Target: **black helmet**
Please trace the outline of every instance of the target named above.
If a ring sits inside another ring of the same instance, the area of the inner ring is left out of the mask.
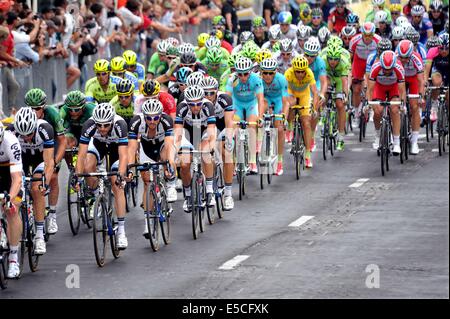
[[[180,63],[183,64],[194,64],[197,60],[195,53],[191,52],[186,52],[182,54],[180,58]]]
[[[392,44],[390,40],[386,38],[383,38],[378,42],[377,46],[377,50],[379,55],[383,52],[388,50],[392,50]]]

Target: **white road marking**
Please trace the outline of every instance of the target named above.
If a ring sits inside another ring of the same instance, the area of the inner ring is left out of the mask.
[[[226,262],[221,266],[220,265],[219,269],[224,270],[231,270],[235,268],[238,264],[247,259],[251,256],[247,255],[237,255],[237,256],[230,260]]]
[[[282,262],[278,262],[275,266],[275,268],[278,268]]]
[[[361,152],[366,151],[369,149],[359,148],[353,148],[348,150],[351,150],[349,151],[356,152]]]
[[[357,188],[361,186],[365,183],[371,179],[368,178],[363,178],[359,179],[354,183],[348,186],[351,188]]]
[[[290,224],[287,226],[292,227],[298,227],[305,223],[314,217],[315,216],[301,216],[301,217]]]
[[[439,149],[435,148],[436,149],[432,149],[432,152],[436,153],[439,152]]]

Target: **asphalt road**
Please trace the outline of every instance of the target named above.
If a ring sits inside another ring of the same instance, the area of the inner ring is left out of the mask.
[[[115,261],[109,253],[105,268],[98,268],[95,262],[91,233],[83,225],[78,236],[73,237],[68,224],[65,200],[61,197],[58,208],[59,231],[50,241],[36,273],[30,273],[28,267],[20,280],[9,281],[9,289],[0,292],[0,298],[281,298],[449,298],[449,154],[438,157],[436,140],[428,143],[422,138],[420,146],[424,150],[402,166],[397,158],[391,158],[391,170],[385,177],[381,177],[379,159],[371,149],[372,127],[370,123],[369,137],[361,145],[355,136],[346,136],[346,150],[324,162],[319,151],[314,153],[314,169],[305,171],[300,181],[296,181],[291,156],[285,153],[285,175],[273,178],[273,184],[261,191],[259,187],[259,178],[252,176],[248,179],[248,194],[243,201],[235,200],[235,210],[226,213],[225,218],[206,228],[197,241],[192,238],[190,216],[182,211],[180,193],[172,221],[172,243],[155,253],[143,237],[143,214],[139,206],[127,215],[126,224],[129,248]],[[80,272],[79,288],[67,288],[66,282],[71,270],[76,264]],[[60,178],[61,183],[66,183],[67,172],[64,168]],[[65,194],[65,185],[61,184],[61,194]],[[240,259],[238,264],[232,261],[236,256]]]

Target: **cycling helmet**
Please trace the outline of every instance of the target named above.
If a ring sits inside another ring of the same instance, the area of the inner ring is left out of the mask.
[[[310,6],[306,3],[302,3],[303,6],[300,6],[299,9],[300,14],[299,15],[301,20],[304,21],[308,21],[311,19],[312,13]]]
[[[207,51],[206,57],[209,63],[214,64],[220,64],[223,59],[223,53],[221,49],[216,47],[213,47]]]
[[[415,47],[416,44],[417,45],[420,39],[420,33],[415,30],[411,30],[405,33],[405,35],[406,39],[411,41]]]
[[[157,80],[151,79],[149,79],[144,82],[142,86],[142,94],[146,96],[154,96],[160,93],[160,84]]]
[[[198,101],[203,99],[204,97],[204,91],[202,87],[198,85],[192,85],[194,86],[189,86],[184,92],[184,94],[186,101]]]
[[[401,16],[397,18],[395,22],[395,23],[397,26],[401,26],[405,24],[405,23],[409,23],[409,22],[408,18],[404,16]]]
[[[173,46],[176,47],[179,45],[179,40],[173,37],[169,37],[166,39],[164,40],[166,41]]]
[[[96,61],[93,67],[95,73],[104,72],[109,72],[110,70],[110,65],[108,61],[104,59],[100,59]]]
[[[375,24],[382,23],[386,23],[388,19],[388,15],[386,11],[380,10],[381,11],[377,11],[374,17],[374,22]]]
[[[270,27],[268,31],[268,36],[269,40],[280,40],[281,38],[281,31],[278,25],[274,25]]]
[[[228,61],[228,67],[230,68],[234,68],[235,66],[236,59],[242,55],[239,53],[234,53],[230,55],[229,54]],[[255,58],[256,60],[256,57]]]
[[[443,5],[442,1],[438,0],[433,0],[432,2],[431,0],[430,6],[430,10],[439,11],[441,11],[443,9]]]
[[[259,27],[264,27],[266,26],[266,22],[264,18],[260,16],[256,16],[252,21],[252,29]]]
[[[440,45],[440,40],[438,36],[431,36],[433,37],[428,38],[426,44],[426,46],[427,50],[432,49],[430,48],[436,47]]]
[[[372,0],[372,4],[375,6],[381,6],[385,4],[385,0]]]
[[[152,99],[147,99],[142,105],[142,112],[144,115],[148,115],[161,114],[163,111],[163,107],[162,103],[158,100]]]
[[[186,52],[182,54],[181,53],[180,62],[182,64],[195,64],[197,60],[196,56],[194,52]]]
[[[411,10],[411,15],[414,16],[423,16],[425,12],[425,8],[421,5],[414,5]]]
[[[347,1],[345,0],[336,0],[335,3],[337,5],[346,5],[347,3]]]
[[[277,60],[273,58],[269,58],[264,60],[259,64],[260,69],[264,71],[273,71],[277,70],[278,64]]]
[[[277,20],[279,24],[291,24],[292,22],[292,14],[288,11],[283,11],[279,13],[278,16]]]
[[[133,93],[134,89],[134,84],[128,79],[121,79],[116,85],[116,89],[118,97],[119,96],[129,96]]]
[[[300,71],[305,70],[308,68],[309,64],[307,59],[302,55],[298,55],[292,59],[292,66],[295,72],[296,71]]]
[[[127,65],[129,66],[133,66],[137,64],[137,56],[135,52],[131,50],[127,50],[125,51],[124,51],[122,56],[125,60]]]
[[[320,42],[319,42],[318,38],[314,37],[311,37],[305,42],[304,47],[304,53],[310,56],[316,56],[318,55],[321,48]]]
[[[186,83],[188,76],[193,72],[191,68],[187,67],[181,67],[176,73],[176,78],[177,82],[182,83]]]
[[[397,53],[399,57],[404,58],[410,58],[414,50],[414,44],[409,40],[403,40],[401,41],[400,41],[396,49],[396,53]]]
[[[95,107],[93,111],[92,118],[95,122],[96,123],[108,123],[112,122],[115,116],[115,110],[113,106],[109,103],[100,103]]]
[[[402,27],[398,26],[397,26],[393,28],[392,33],[392,40],[402,40],[404,37],[404,29]]]
[[[237,72],[247,72],[251,70],[253,66],[253,64],[252,60],[246,57],[242,56],[238,58],[235,64],[235,68]]]
[[[208,50],[209,49],[213,47],[221,47],[221,40],[214,36],[210,36],[205,43],[205,46]]]
[[[17,112],[14,119],[14,128],[17,133],[19,133],[19,135],[26,136],[30,134],[36,130],[37,124],[37,116],[35,112],[29,107],[21,107]]]
[[[204,77],[200,83],[200,87],[201,87],[205,90],[218,90],[219,85],[217,80],[214,77],[210,76],[206,76],[208,77]]]
[[[4,136],[4,126],[2,125],[0,125],[0,144],[2,143]]]
[[[315,8],[313,8],[311,12],[311,16],[321,16],[321,17],[323,16],[323,12],[322,12],[321,8],[317,7]]]
[[[286,39],[282,39],[279,43],[280,43],[280,51],[283,52],[292,52],[293,48],[292,42],[291,39],[287,38],[284,38]]]
[[[204,73],[197,71],[198,72],[193,72],[187,77],[186,84],[189,86],[199,85],[203,79],[205,75],[204,74]]]
[[[171,46],[168,47],[166,53],[167,56],[179,56],[179,52],[177,48],[177,47],[171,45]]]
[[[245,31],[240,34],[239,39],[240,43],[243,44],[249,41],[250,40],[254,40],[254,36],[252,32],[248,31]]]
[[[440,43],[440,45],[445,46],[449,46],[449,34],[447,33],[443,33],[439,35]]]
[[[126,62],[124,58],[122,56],[118,56],[111,59],[111,71],[114,72],[123,72],[125,69]]]
[[[205,44],[207,40],[210,36],[208,33],[202,33],[198,36],[197,41],[198,48],[199,47],[203,47]]]
[[[380,62],[383,69],[388,70],[393,69],[396,63],[397,57],[397,56],[393,51],[389,50],[383,52],[380,57]]]
[[[311,27],[302,25],[297,30],[297,38],[301,40],[306,40],[310,37],[312,28]]]
[[[341,36],[343,36],[349,38],[350,38],[357,34],[355,33],[357,32],[355,28],[351,26],[346,26],[342,28],[341,32]]]
[[[361,27],[361,33],[363,33],[365,35],[373,35],[375,32],[376,28],[374,24],[375,23],[369,22],[365,22]]]
[[[45,105],[47,101],[47,97],[45,93],[42,89],[38,88],[36,88],[29,90],[26,94],[24,99],[26,105],[33,108],[34,107],[41,107]]]
[[[318,36],[319,40],[322,44],[327,42],[328,39],[331,34],[328,28],[329,27],[323,26],[325,27],[320,28],[318,32]]]
[[[266,59],[271,58],[272,56],[272,52],[270,50],[266,49],[261,49],[256,53],[255,60],[258,63],[260,63]]]
[[[400,3],[392,3],[390,6],[390,12],[402,12],[403,7],[402,6]]]
[[[327,58],[336,59],[340,59],[342,55],[342,48],[334,45],[327,47],[327,53],[326,51],[327,57]]]
[[[257,51],[259,50],[259,47],[251,45],[244,45],[242,50],[240,52],[242,56],[248,58],[252,60],[255,60]]]
[[[347,15],[346,19],[346,23],[349,24],[358,24],[359,22],[359,16],[353,13],[349,13],[351,14]]]
[[[218,15],[218,16],[213,17],[212,21],[212,25],[215,26],[225,26],[226,24],[226,20],[222,15]]]
[[[381,53],[388,50],[392,50],[392,44],[390,40],[386,38],[382,38],[378,43],[377,45],[377,49],[378,55],[381,55]]]
[[[328,40],[327,42],[327,46],[332,45],[339,46],[343,46],[343,40],[339,37],[335,35],[331,35]]]
[[[182,55],[185,53],[192,52],[190,53],[195,53],[195,49],[194,46],[190,43],[186,43],[188,42],[181,44],[178,48],[179,54]]]
[[[170,42],[166,40],[165,40],[158,42],[157,49],[158,53],[165,54],[167,53],[167,49],[171,46],[172,46]]]
[[[64,102],[67,107],[70,108],[74,107],[76,108],[84,106],[86,102],[86,99],[85,94],[80,91],[76,90],[72,91],[67,94]]]

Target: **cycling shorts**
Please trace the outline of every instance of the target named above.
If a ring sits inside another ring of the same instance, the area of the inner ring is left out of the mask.
[[[406,86],[409,90],[409,94],[419,94],[419,85],[418,81],[417,76],[414,76],[410,77],[405,77],[405,80]]]
[[[360,80],[360,81],[364,80],[365,71],[366,67],[366,60],[363,60],[356,57],[356,54],[352,64],[352,79],[355,80]]]
[[[306,107],[302,109],[300,111],[300,116],[302,117],[311,115],[311,98],[309,94],[305,94],[300,97],[296,97],[296,105],[302,106]]]
[[[248,117],[253,115],[257,117],[259,113],[258,108],[258,103],[255,101],[245,103],[245,102],[236,101],[236,103],[234,103],[235,114],[235,118],[237,117],[239,118],[235,120],[248,120]],[[245,115],[244,117],[244,113],[245,111]]]
[[[117,143],[113,143],[109,144],[101,142],[95,139],[91,139],[89,143],[88,149],[88,153],[95,155],[97,162],[97,167],[101,166],[103,161],[108,153],[109,159],[110,167],[106,167],[106,171],[117,171],[119,166],[119,158],[118,147],[119,147]]]
[[[283,110],[283,102],[282,98],[270,98],[266,97],[265,99],[267,102],[269,107],[273,108],[273,114],[281,114]]]
[[[376,83],[374,87],[373,100],[378,100],[385,101],[387,96],[388,98],[399,97],[399,91],[398,84],[390,85],[383,85]]]

